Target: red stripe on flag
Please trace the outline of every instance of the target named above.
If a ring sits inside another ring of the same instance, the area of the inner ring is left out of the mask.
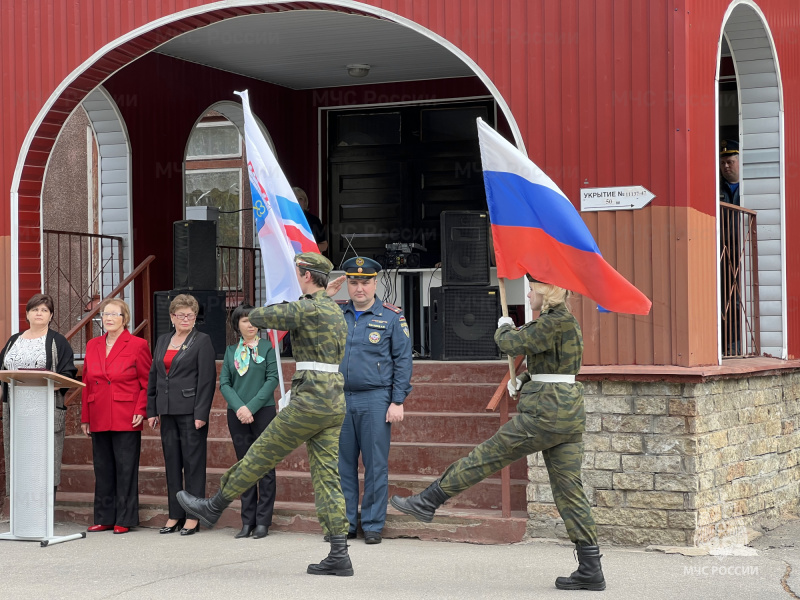
[[[518,279],[528,273],[538,280],[556,285],[588,297],[607,310],[615,312],[647,315],[652,305],[651,301],[611,266],[597,253],[580,250],[557,241],[539,228],[492,225],[492,229],[497,266],[497,276],[501,278]]]

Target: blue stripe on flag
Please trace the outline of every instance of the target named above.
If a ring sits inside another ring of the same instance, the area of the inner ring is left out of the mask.
[[[302,209],[298,203],[282,196],[277,196],[277,202],[281,216],[284,222],[292,221],[296,224],[298,228],[306,232],[312,240],[310,229],[309,231],[305,226],[306,220]]]
[[[545,186],[539,185],[512,173],[491,171],[484,171],[485,188],[493,225],[539,228],[559,242],[581,250],[600,253],[594,239],[574,206],[563,196]]]

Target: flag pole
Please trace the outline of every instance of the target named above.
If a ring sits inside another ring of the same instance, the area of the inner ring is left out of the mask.
[[[505,278],[498,278],[502,313],[502,317],[508,317],[509,315],[506,297],[505,282]],[[515,381],[516,377],[514,359],[511,355],[507,355],[510,377],[510,381],[516,383]]]
[[[277,331],[273,329],[270,329],[268,334],[271,339],[276,356],[277,367],[281,399],[285,397],[284,380],[282,370],[281,356],[278,339]],[[280,400],[276,408],[276,412],[281,409],[281,403]]]

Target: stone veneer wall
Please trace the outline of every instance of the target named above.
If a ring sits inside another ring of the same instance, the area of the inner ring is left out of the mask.
[[[766,375],[750,374],[746,376],[688,383],[611,381],[584,381],[587,419],[583,481],[593,509],[600,541],[628,545],[703,545],[784,514],[797,514],[800,483],[800,371]],[[541,453],[529,456],[528,536],[567,537],[563,523],[558,517]]]

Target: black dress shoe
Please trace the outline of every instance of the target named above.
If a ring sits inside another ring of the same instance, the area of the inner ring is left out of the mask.
[[[243,525],[242,529],[233,538],[238,539],[250,537],[256,527],[252,525]]]
[[[376,531],[364,531],[364,537],[365,543],[370,545],[375,544],[380,544],[382,540],[381,533]]]
[[[268,526],[264,525],[257,525],[254,530],[253,535],[253,539],[260,539],[265,537],[269,535],[268,530]]]
[[[199,523],[193,528],[189,529],[185,528],[181,529],[180,534],[181,536],[185,536],[192,535],[200,530],[199,529],[200,524]]]
[[[358,533],[354,532],[348,532],[346,536],[346,539],[350,540],[351,539],[356,539]],[[324,535],[324,542],[329,543],[330,541],[330,537],[328,534]]]
[[[175,525],[162,527],[159,531],[160,534],[168,534],[173,533],[178,530],[182,528],[185,522],[185,519],[179,519]]]

